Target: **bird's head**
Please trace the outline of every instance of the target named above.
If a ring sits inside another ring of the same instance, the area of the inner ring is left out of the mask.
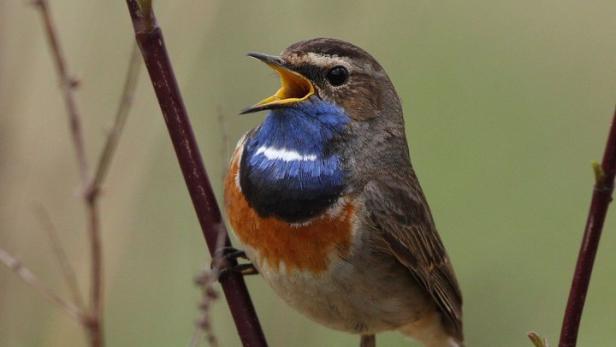
[[[244,143],[240,166],[239,181],[242,191],[253,208],[262,216],[273,215],[291,222],[305,221],[327,210],[343,195],[354,190],[372,177],[405,163],[408,159],[400,102],[388,77],[376,60],[365,51],[349,43],[340,40],[319,38],[296,43],[284,50],[279,57],[256,53],[248,54],[267,64],[279,74],[282,86],[274,94],[242,112],[249,113],[269,109],[268,115],[260,126],[248,133]]]
[[[326,38],[318,38],[295,43],[284,50],[279,57],[260,53],[249,53],[248,55],[260,60],[276,71],[280,78],[281,86],[275,94],[244,110],[243,114],[269,109],[292,108],[308,101],[313,101],[331,103],[340,108],[354,121],[364,121],[385,115],[394,118],[401,118],[399,100],[387,75],[379,63],[367,52],[356,46],[341,40]]]

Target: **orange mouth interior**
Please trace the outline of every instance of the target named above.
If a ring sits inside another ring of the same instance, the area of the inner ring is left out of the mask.
[[[262,100],[252,107],[263,109],[278,105],[286,105],[300,102],[305,100],[315,93],[315,90],[312,82],[300,74],[280,66],[272,64],[267,64],[278,73],[280,77],[281,87],[277,90],[275,94]]]

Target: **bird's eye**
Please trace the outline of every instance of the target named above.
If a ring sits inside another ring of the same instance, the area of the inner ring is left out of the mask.
[[[345,83],[348,79],[349,74],[347,69],[343,66],[336,66],[329,70],[326,76],[327,79],[332,86],[339,86]]]

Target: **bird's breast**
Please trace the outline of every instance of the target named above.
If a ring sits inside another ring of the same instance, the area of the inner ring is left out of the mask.
[[[352,201],[340,198],[326,211],[321,214],[301,223],[292,223],[273,216],[262,216],[251,206],[239,184],[240,162],[243,148],[239,147],[234,155],[224,184],[225,196],[225,207],[229,221],[239,240],[253,252],[258,267],[266,266],[274,271],[306,270],[315,273],[326,271],[332,260],[347,256],[351,249],[355,205]]]

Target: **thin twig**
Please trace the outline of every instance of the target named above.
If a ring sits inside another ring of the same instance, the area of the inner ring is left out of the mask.
[[[60,81],[66,108],[68,114],[71,136],[76,153],[82,185],[84,201],[86,205],[88,225],[88,233],[90,241],[91,271],[91,283],[90,308],[84,325],[88,333],[91,347],[103,347],[102,310],[102,255],[96,190],[92,189],[82,130],[81,121],[82,117],[78,110],[74,92],[77,82],[69,76],[66,62],[49,8],[47,0],[35,0],[34,4],[41,14],[45,30]]]
[[[87,327],[89,334],[91,347],[102,347],[104,344],[104,339],[102,323],[103,311],[102,301],[103,295],[103,272],[102,245],[100,233],[100,222],[98,212],[98,203],[97,194],[93,194],[91,198],[86,201],[88,224],[91,260],[91,284],[90,313]]]
[[[223,264],[223,251],[214,253],[211,264],[211,268],[207,268],[197,277],[195,281],[202,291],[202,299],[199,305],[201,316],[198,321],[190,345],[192,347],[197,347],[202,336],[204,337],[211,347],[218,347],[218,340],[215,335],[212,328],[211,310],[213,302],[218,299],[218,294],[214,287],[219,278],[220,270]],[[222,250],[225,244],[227,235],[221,229],[219,231],[216,248]]]
[[[69,289],[73,298],[74,303],[80,310],[84,309],[83,299],[77,283],[75,272],[69,261],[65,251],[61,243],[56,229],[48,212],[43,205],[37,204],[35,207],[35,214],[48,235],[51,245],[53,251],[60,267],[65,283]]]
[[[217,272],[214,270],[206,269],[195,280],[196,284],[200,286],[202,293],[202,299],[198,306],[201,313],[196,325],[191,344],[191,347],[197,347],[201,338],[202,335],[211,347],[218,347],[218,340],[213,330],[212,326],[211,311],[214,301],[218,299],[218,292],[215,290],[214,285],[217,280]]]
[[[34,4],[40,11],[60,81],[67,110],[73,143],[76,151],[83,190],[83,196],[86,208],[91,261],[91,284],[90,307],[85,324],[92,347],[103,347],[103,330],[102,326],[103,312],[103,270],[102,245],[100,231],[100,219],[98,209],[98,198],[101,185],[107,173],[112,158],[118,143],[121,132],[126,122],[127,116],[131,106],[138,74],[139,61],[136,48],[133,49],[120,103],[117,110],[113,126],[109,133],[97,164],[94,176],[90,179],[81,123],[81,116],[78,110],[74,93],[75,81],[69,76],[66,62],[49,8],[47,0],[35,0]]]
[[[47,0],[35,0],[34,4],[41,14],[45,30],[60,82],[68,115],[72,141],[75,148],[83,192],[83,197],[86,207],[91,263],[91,289],[89,309],[82,322],[87,331],[91,347],[100,347],[104,346],[103,321],[103,261],[98,202],[99,191],[107,172],[124,126],[131,106],[138,74],[139,61],[136,48],[133,49],[120,103],[117,110],[113,126],[108,136],[98,161],[94,176],[90,178],[81,122],[82,117],[78,110],[74,92],[77,82],[69,76],[67,65],[49,8]],[[78,294],[76,282],[70,278],[74,276],[62,249],[53,232],[53,228],[46,228],[50,233],[55,254],[61,261],[65,278],[70,287],[77,304],[81,307],[83,302]]]
[[[88,165],[83,137],[81,117],[76,102],[74,90],[79,83],[69,75],[66,61],[49,8],[47,0],[36,0],[32,3],[39,11],[42,17],[45,31],[57,71],[65,104],[68,114],[71,136],[75,149],[82,185],[85,192],[89,179]]]
[[[127,5],[137,40],[173,144],[178,160],[210,253],[216,254],[219,233],[225,233],[225,246],[231,246],[226,229],[198,148],[188,116],[165,45],[161,29],[158,27],[150,1],[126,0]],[[242,275],[232,272],[220,281],[241,340],[244,346],[265,347],[267,344]]]
[[[103,347],[103,333],[102,322],[103,316],[102,305],[103,285],[102,254],[100,235],[100,225],[98,213],[97,194],[96,189],[92,189],[87,159],[85,153],[85,147],[81,123],[82,118],[77,106],[74,93],[75,81],[69,77],[66,62],[49,8],[47,0],[35,0],[34,5],[39,9],[43,19],[45,30],[56,66],[62,89],[69,120],[71,134],[76,152],[83,189],[83,196],[86,206],[88,226],[88,232],[90,243],[91,269],[91,284],[90,307],[87,317],[84,321],[84,325],[87,331],[91,347]]]
[[[90,248],[92,259],[92,270],[91,319],[88,326],[92,346],[103,346],[103,338],[102,320],[103,314],[103,274],[102,245],[100,231],[100,220],[98,210],[98,199],[100,190],[107,173],[129,113],[133,99],[138,77],[140,63],[136,46],[132,51],[121,97],[112,128],[108,134],[106,141],[98,161],[94,176],[87,188],[85,199],[86,201],[89,226]]]
[[[107,136],[106,141],[99,157],[93,178],[87,187],[85,198],[89,225],[90,247],[92,259],[92,276],[91,317],[88,327],[91,332],[91,346],[103,346],[102,326],[103,306],[103,274],[102,245],[100,231],[100,219],[98,211],[98,199],[101,188],[108,171],[131,107],[138,79],[140,63],[136,44],[132,50],[121,96],[112,127]]]
[[[91,319],[88,325],[90,331],[91,345],[98,347],[103,346],[103,331],[102,327],[103,307],[103,265],[102,244],[100,232],[100,219],[98,209],[98,199],[101,188],[107,173],[124,127],[131,107],[137,83],[140,63],[137,52],[136,47],[132,51],[119,105],[114,119],[114,123],[108,135],[97,164],[93,178],[87,187],[85,197],[89,227],[90,249],[92,260],[92,269]]]
[[[0,262],[2,263],[11,270],[25,283],[36,290],[51,303],[59,307],[73,319],[78,322],[82,322],[82,315],[80,309],[71,303],[66,301],[57,295],[49,288],[44,285],[34,274],[31,270],[24,266],[20,260],[13,256],[5,250],[0,248]]]
[[[109,132],[104,146],[99,157],[90,189],[99,190],[108,171],[113,156],[119,142],[120,136],[125,125],[132,105],[140,71],[141,62],[137,45],[133,44],[121,96],[115,116],[113,125]]]
[[[590,280],[603,226],[606,216],[609,204],[612,200],[612,193],[614,189],[614,181],[616,174],[616,112],[615,110],[600,170],[595,165],[594,169],[596,180],[583,238],[580,249],[571,287],[561,331],[559,347],[572,347],[576,346],[579,327]]]

